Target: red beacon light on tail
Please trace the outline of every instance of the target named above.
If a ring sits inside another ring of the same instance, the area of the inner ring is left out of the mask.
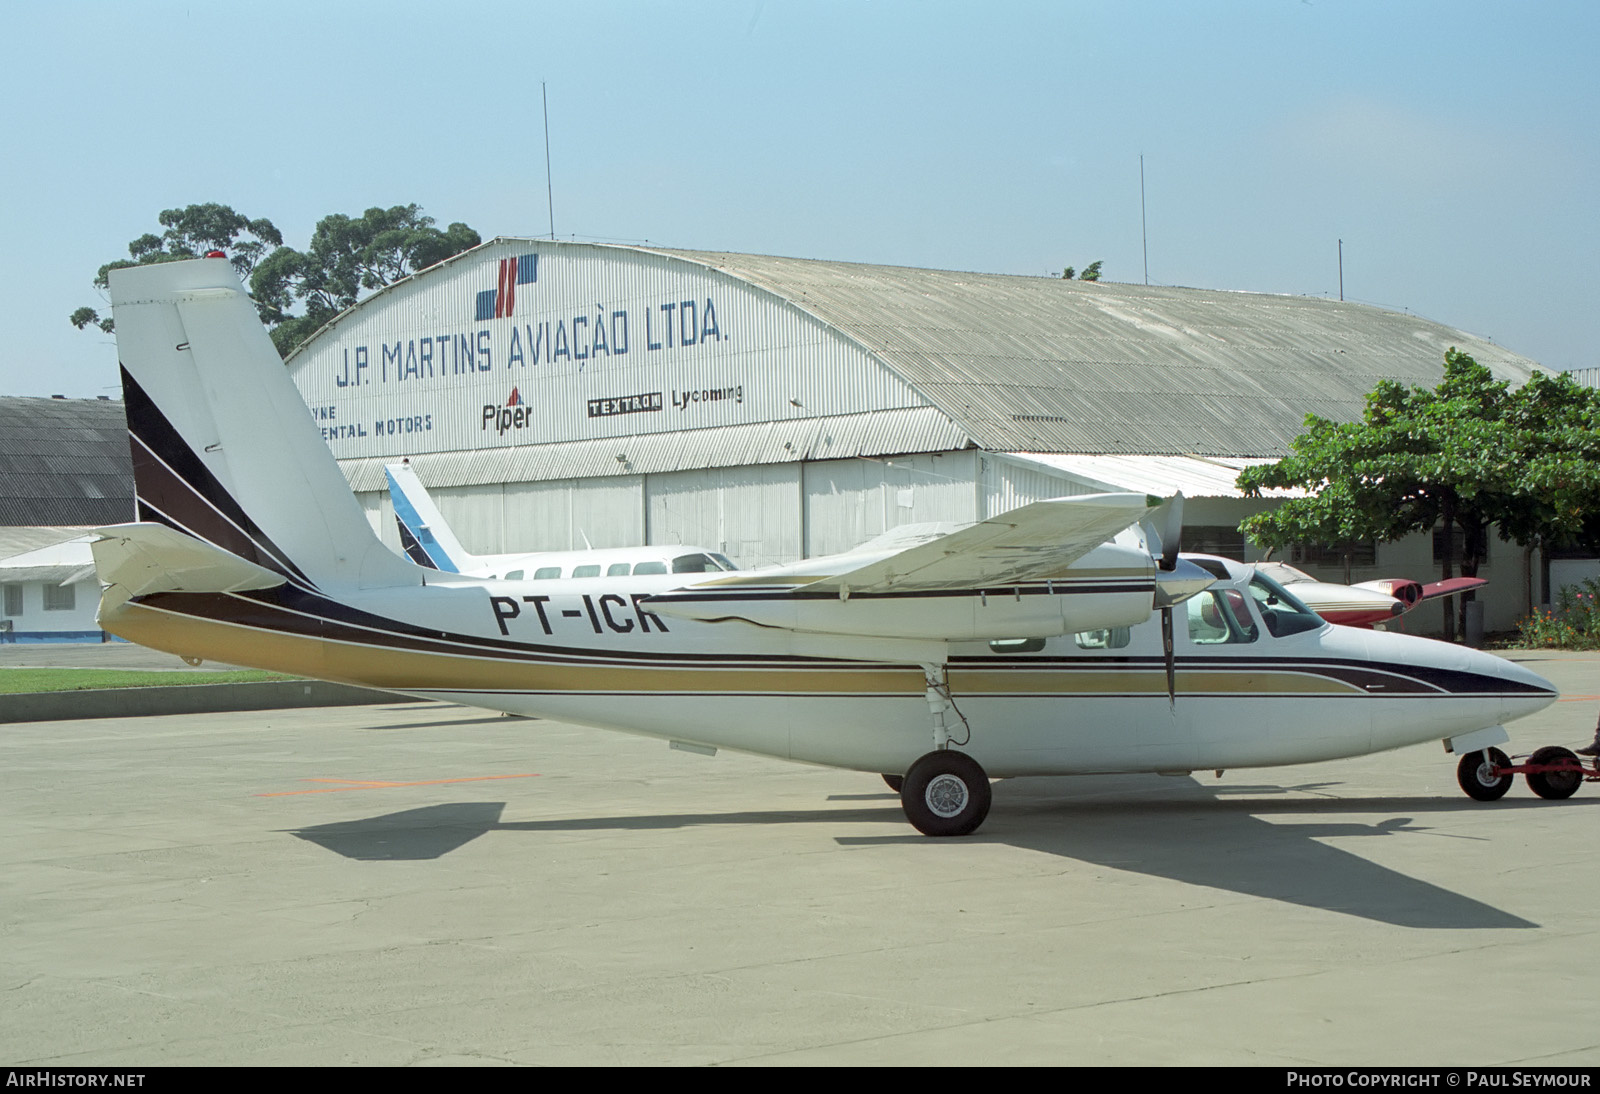
[[[206,253],[204,257],[209,258],[225,258],[227,257],[224,251],[220,250],[211,250]]]

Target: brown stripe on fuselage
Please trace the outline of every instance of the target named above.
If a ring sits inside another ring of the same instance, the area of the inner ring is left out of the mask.
[[[922,696],[924,688],[919,669],[866,664],[859,667],[821,664],[811,668],[754,666],[746,668],[662,666],[587,665],[561,661],[506,659],[484,654],[426,652],[290,633],[234,622],[198,618],[135,601],[102,612],[102,627],[137,643],[177,654],[389,690],[412,692],[442,690],[578,693],[597,692],[844,694]]]
[[[196,617],[180,610],[185,596],[162,596],[165,605],[130,602],[103,610],[102,623],[109,631],[138,643],[178,654],[395,691],[447,691],[555,693],[854,695],[864,697],[922,697],[921,671],[911,667],[789,660],[769,665],[719,665],[713,657],[699,663],[656,662],[652,664],[587,663],[510,651],[404,647],[401,635],[382,636],[392,645],[360,640],[360,631],[332,624],[339,637],[288,631],[254,621]],[[951,666],[950,685],[958,696],[1155,696],[1165,693],[1165,671],[1158,662],[1123,665],[1069,665],[1033,668],[1015,665]],[[1277,695],[1313,697],[1365,696],[1365,689],[1320,669],[1211,666],[1178,667],[1178,692],[1184,695]],[[719,660],[740,660],[736,653]]]

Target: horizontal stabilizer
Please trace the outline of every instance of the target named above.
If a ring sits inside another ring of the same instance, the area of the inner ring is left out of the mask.
[[[120,586],[128,597],[154,592],[233,592],[264,589],[284,584],[285,576],[159,523],[134,523],[96,529],[97,540],[91,544],[99,579],[107,585]]]
[[[1026,505],[849,571],[824,578],[806,586],[807,592],[848,590],[852,593],[965,590],[991,588],[1058,577],[1072,564],[1158,507],[1158,500],[1143,494],[1117,493],[1047,500]]]

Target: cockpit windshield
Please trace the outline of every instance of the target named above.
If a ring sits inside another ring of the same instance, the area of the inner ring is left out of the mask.
[[[1249,589],[1269,634],[1277,638],[1319,629],[1328,624],[1324,620],[1274,580],[1258,570],[1250,580]]]
[[[734,564],[723,555],[716,553],[697,553],[677,557],[672,560],[671,568],[673,573],[706,573],[736,570]]]

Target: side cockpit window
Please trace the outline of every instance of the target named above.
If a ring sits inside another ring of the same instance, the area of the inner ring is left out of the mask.
[[[1212,588],[1185,600],[1190,641],[1198,645],[1212,645],[1255,642],[1259,631],[1250,613],[1243,594],[1234,589],[1218,589]]]

